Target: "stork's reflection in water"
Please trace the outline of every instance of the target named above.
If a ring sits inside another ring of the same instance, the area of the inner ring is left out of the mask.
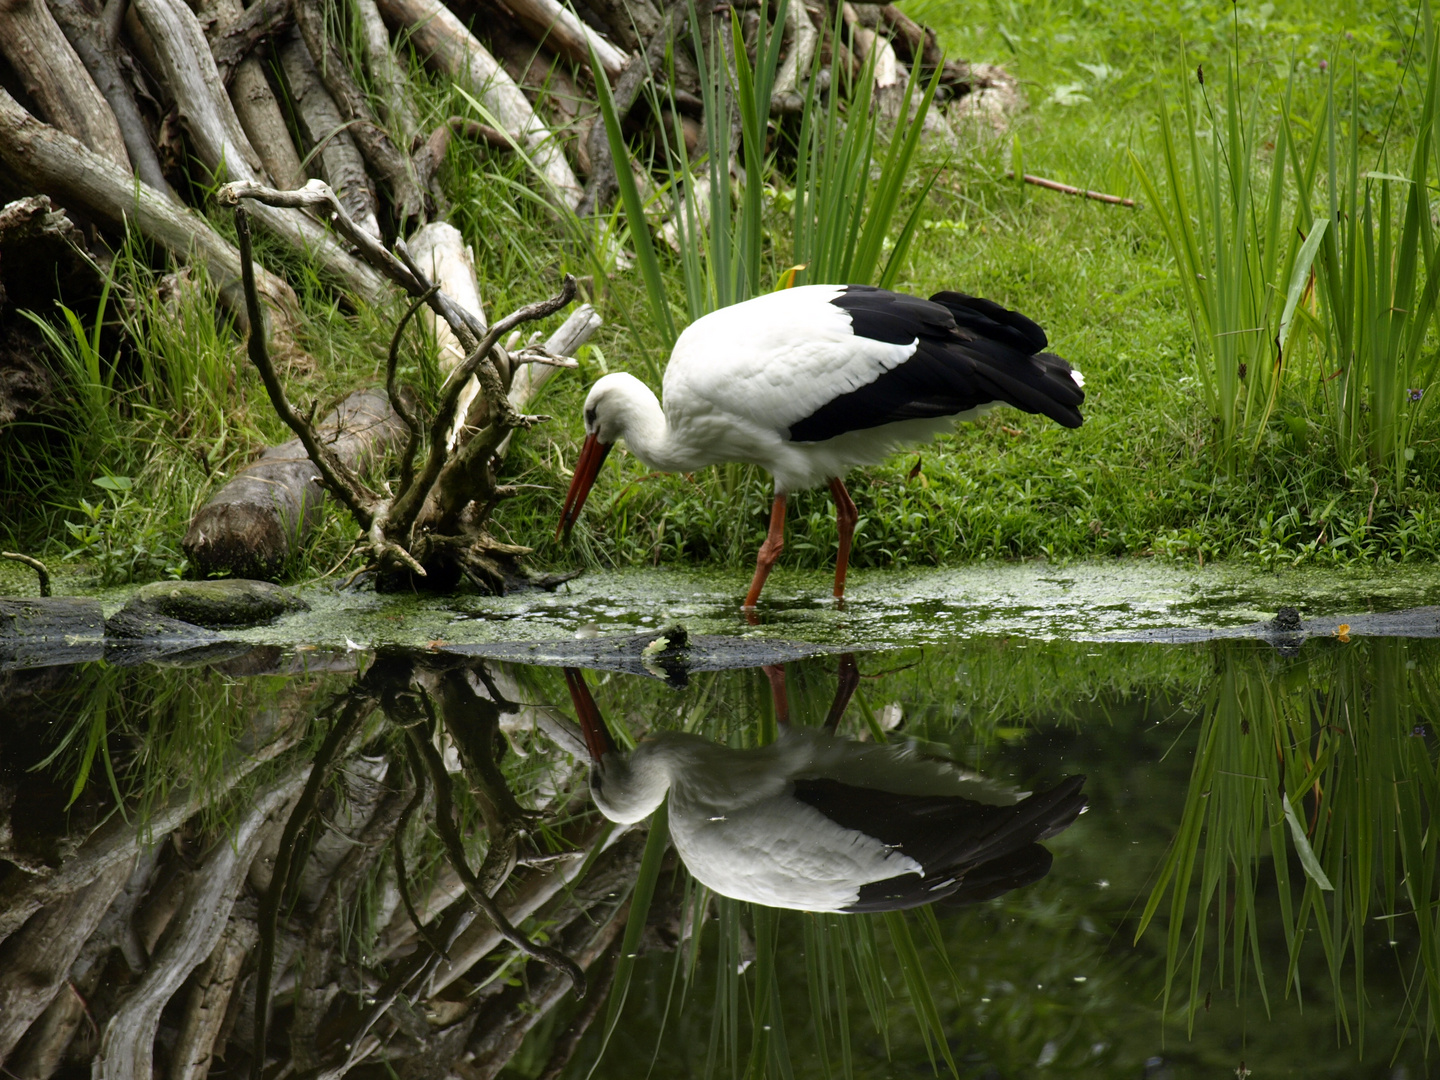
[[[658,732],[627,753],[618,748],[580,671],[566,668],[567,682],[592,760],[591,789],[596,805],[612,822],[633,823],[650,816],[668,798],[669,830],[676,851],[696,880],[720,895],[773,907],[828,912],[873,912],[906,909],[930,903],[960,905],[989,899],[1045,877],[1053,856],[1040,842],[1065,830],[1086,807],[1082,776],[1071,776],[1048,790],[1029,795],[902,744],[863,743],[841,736],[836,728],[859,678],[855,659],[843,655],[836,698],[822,727],[790,724],[782,669],[767,668],[775,698],[779,737],[761,748],[735,749],[687,732]]]

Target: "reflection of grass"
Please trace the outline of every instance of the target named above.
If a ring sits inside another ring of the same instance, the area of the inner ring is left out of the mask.
[[[1324,956],[1339,1030],[1363,1046],[1367,1000],[1367,965],[1383,927],[1409,998],[1402,1022],[1428,1046],[1440,1017],[1440,911],[1436,907],[1437,832],[1429,816],[1440,795],[1440,779],[1427,733],[1440,695],[1440,666],[1400,641],[1377,639],[1329,649],[1308,648],[1300,659],[1284,659],[1250,648],[1226,649],[1204,716],[1181,824],[1146,905],[1137,938],[1159,911],[1168,893],[1166,1008],[1183,979],[1183,1011],[1190,1028],[1206,999],[1207,969],[1221,985],[1228,976],[1238,996],[1252,979],[1268,1011],[1277,992],[1302,996],[1301,964],[1316,947]],[[1260,934],[1271,904],[1277,906],[1287,961],[1280,971],[1268,960]],[[1419,938],[1412,952],[1393,947],[1412,931]],[[1262,883],[1262,862],[1269,859],[1274,891]]]

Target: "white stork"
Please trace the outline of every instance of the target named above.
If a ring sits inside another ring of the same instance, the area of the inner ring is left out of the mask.
[[[901,444],[926,440],[1001,403],[1043,415],[1073,429],[1082,423],[1083,379],[1064,359],[1046,352],[1047,336],[1036,323],[993,302],[953,292],[939,292],[928,300],[862,285],[810,285],[766,294],[697,319],[678,337],[664,376],[664,408],[649,388],[628,373],[609,373],[594,384],[584,405],[585,439],[555,535],[569,532],[612,445],[622,437],[636,457],[654,471],[687,472],[719,462],[758,464],[773,475],[775,495],[768,532],[744,606],[754,608],[769,572],[783,549],[786,500],[789,493],[828,482],[836,505],[839,542],[833,596],[842,599],[857,511],[841,479],[853,467],[878,463]]]
[[[628,756],[617,749],[580,671],[566,668],[567,681],[592,759],[591,794],[607,819],[628,824],[649,817],[669,794],[668,828],[677,853],[696,879],[719,895],[775,907],[814,911],[855,912],[899,910],[936,902],[958,905],[989,899],[1045,876],[1053,856],[1037,842],[1065,830],[1085,807],[1082,776],[1071,777],[1049,790],[1027,797],[947,761],[923,757],[905,746],[858,743],[835,735],[832,724],[845,707],[839,697],[825,728],[805,728],[783,723],[777,741],[753,750],[733,749],[684,732],[664,732],[644,740]]]

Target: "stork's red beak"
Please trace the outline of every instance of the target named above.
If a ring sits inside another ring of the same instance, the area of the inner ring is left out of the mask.
[[[557,541],[563,534],[567,539],[581,511],[592,486],[613,444],[602,443],[594,433],[587,435],[574,469],[573,478],[562,509],[562,515],[555,534]]]
[[[606,753],[618,750],[581,673],[578,669],[566,667],[564,671],[574,707],[581,725],[590,755],[595,762],[600,762]]]

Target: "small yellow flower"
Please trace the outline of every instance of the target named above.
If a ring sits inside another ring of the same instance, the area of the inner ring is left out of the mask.
[[[1343,623],[1338,625],[1335,632],[1335,636],[1343,643],[1348,643],[1350,639],[1349,636],[1350,627],[1348,623]]]

